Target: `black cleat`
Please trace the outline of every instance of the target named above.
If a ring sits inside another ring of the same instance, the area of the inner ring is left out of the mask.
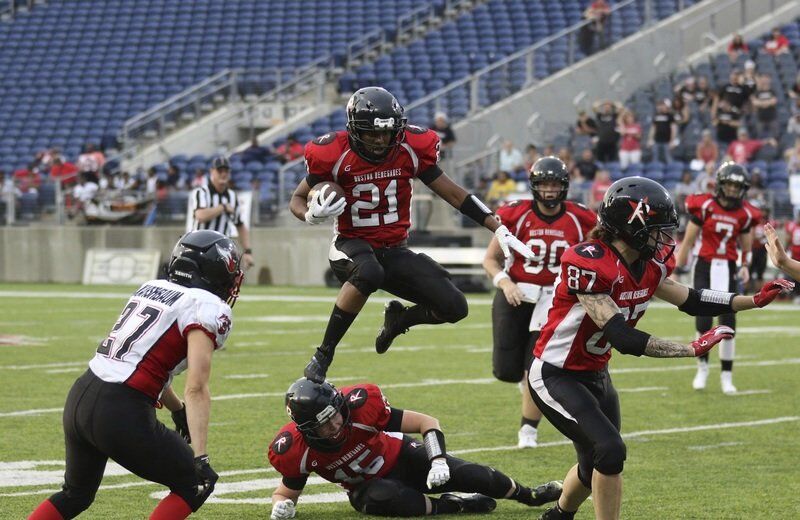
[[[304,369],[304,377],[316,383],[323,383],[325,380],[326,374],[330,364],[330,360],[318,351],[311,359]]]
[[[555,480],[538,486],[532,490],[532,501],[529,505],[538,507],[551,502],[557,501],[560,497],[562,493],[563,485],[562,481]]]
[[[539,518],[539,520],[573,520],[575,516],[575,512],[569,513],[563,512],[557,505],[553,507],[546,510]]]
[[[406,333],[408,329],[403,329],[399,328],[398,323],[400,317],[407,309],[400,301],[392,300],[385,305],[384,316],[384,323],[377,336],[375,342],[375,346],[377,354],[382,354],[387,351],[396,337],[400,334]]]
[[[440,500],[457,504],[459,508],[459,512],[468,513],[477,513],[479,514],[492,512],[496,507],[496,502],[493,498],[479,494],[460,495],[451,493],[445,493],[440,496]]]

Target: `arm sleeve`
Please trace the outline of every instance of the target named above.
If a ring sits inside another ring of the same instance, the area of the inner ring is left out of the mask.
[[[566,284],[567,290],[570,294],[610,294],[616,277],[612,275],[609,263],[614,261],[609,256],[596,242],[585,242],[572,247],[563,254],[561,260],[561,281]]]

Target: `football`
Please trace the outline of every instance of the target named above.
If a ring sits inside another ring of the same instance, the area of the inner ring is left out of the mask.
[[[331,204],[337,202],[344,197],[345,193],[343,188],[339,184],[328,181],[316,184],[309,192],[307,198],[307,203],[310,203],[313,197],[321,190],[326,186],[329,188],[326,191],[326,195],[328,195],[332,192],[336,193],[336,195],[331,202]]]

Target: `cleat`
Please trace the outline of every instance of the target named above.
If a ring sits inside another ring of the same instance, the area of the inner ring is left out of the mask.
[[[733,385],[732,380],[732,373],[729,371],[723,371],[720,376],[721,386],[722,392],[727,395],[733,395],[737,393],[737,388]]]
[[[304,377],[317,383],[321,383],[325,381],[326,374],[330,364],[330,361],[323,355],[318,352],[311,359],[304,370]]]
[[[563,488],[563,482],[556,480],[538,486],[532,490],[533,501],[529,505],[538,507],[551,502],[557,501],[561,496]]]
[[[493,498],[479,494],[474,494],[462,495],[451,493],[445,493],[440,496],[440,500],[458,504],[459,508],[459,512],[470,513],[491,513],[496,507],[496,502]]]
[[[709,374],[709,370],[708,363],[700,362],[698,365],[698,369],[696,374],[693,380],[692,385],[693,389],[697,390],[701,390],[705,389],[707,380]]]
[[[561,512],[555,506],[546,510],[539,518],[539,520],[561,520],[562,518]]]
[[[535,448],[537,445],[537,437],[538,433],[537,429],[525,423],[518,432],[518,442],[517,447],[522,449],[523,448]]]
[[[375,349],[378,354],[382,354],[387,351],[396,337],[408,331],[408,329],[400,329],[397,324],[400,317],[406,308],[402,303],[396,300],[392,300],[385,305],[384,316],[384,323],[379,331],[375,341]]]

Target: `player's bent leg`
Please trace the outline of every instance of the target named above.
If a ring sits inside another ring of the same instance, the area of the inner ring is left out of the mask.
[[[423,516],[432,512],[431,502],[422,492],[415,490],[399,481],[391,479],[374,479],[366,482],[351,492],[348,496],[350,503],[354,509],[362,513],[377,516],[389,516],[408,517]]]

